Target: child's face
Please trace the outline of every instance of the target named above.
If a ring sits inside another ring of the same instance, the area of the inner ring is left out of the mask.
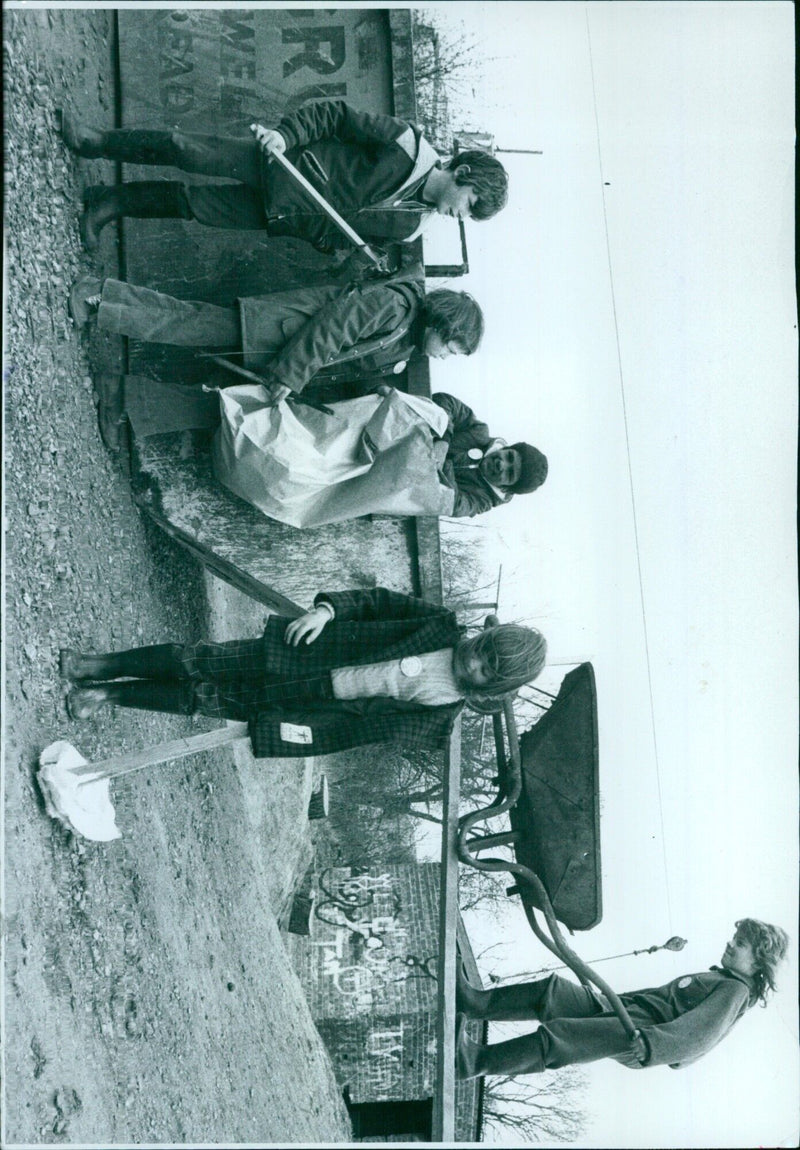
[[[462,641],[454,650],[453,667],[456,678],[460,685],[469,690],[484,687],[492,680],[493,673],[486,657],[476,652],[474,639]]]
[[[484,455],[479,465],[479,470],[482,476],[495,487],[502,488],[513,486],[520,478],[522,463],[520,453],[514,448],[507,447]]]
[[[444,359],[450,356],[455,355],[463,354],[463,350],[458,342],[454,340],[445,342],[439,334],[433,329],[428,329],[425,334],[423,342],[423,353],[430,358]]]
[[[721,961],[723,968],[736,971],[746,976],[751,976],[756,968],[756,958],[752,944],[746,941],[737,934],[726,946]]]
[[[457,174],[463,170],[466,175],[468,169],[456,168],[455,171],[446,170],[442,174],[447,177],[442,183],[434,204],[437,213],[448,217],[460,219],[469,218],[478,197],[472,185],[455,183]]]

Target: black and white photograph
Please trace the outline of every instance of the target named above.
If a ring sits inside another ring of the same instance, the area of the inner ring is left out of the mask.
[[[621,1148],[793,1147],[800,1139],[798,1011],[797,302],[795,271],[795,7],[787,0],[450,0],[417,5],[6,0],[3,7],[4,119],[1,1113],[3,1147],[247,1147],[373,1143]]]

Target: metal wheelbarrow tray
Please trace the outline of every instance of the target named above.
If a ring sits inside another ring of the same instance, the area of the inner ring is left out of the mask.
[[[594,671],[590,663],[582,663],[565,677],[554,703],[538,722],[520,737],[522,792],[508,814],[515,837],[513,847],[516,860],[539,875],[552,903],[557,918],[571,930],[589,930],[602,919],[597,712]],[[534,891],[526,887],[519,893],[539,910],[544,909]]]
[[[518,737],[511,703],[492,716],[497,764],[498,796],[489,806],[461,818],[460,843],[462,861],[479,869],[508,872],[519,880],[507,893],[520,895],[526,915],[533,926],[532,910],[551,912],[569,931],[592,929],[602,918],[596,689],[592,665],[584,662],[566,676],[552,705],[531,729]],[[511,831],[466,837],[473,825],[508,813]],[[514,862],[478,859],[479,852],[502,845],[513,847]]]
[[[456,851],[461,862],[481,870],[510,873],[517,881],[508,893],[519,893],[528,923],[540,942],[570,968],[584,985],[592,984],[605,995],[631,1041],[639,1035],[622,1001],[611,986],[574,952],[562,935],[560,922],[571,931],[589,929],[600,921],[602,913],[599,828],[597,708],[593,667],[585,662],[566,676],[552,705],[533,728],[518,738],[511,699],[504,700],[501,713],[492,714],[498,767],[499,795],[489,806],[461,816]],[[508,812],[512,831],[469,836],[474,825]],[[477,859],[481,849],[513,845],[514,861],[501,858]],[[485,626],[497,625],[496,616],[488,616]],[[536,911],[544,915],[546,930],[537,920]]]

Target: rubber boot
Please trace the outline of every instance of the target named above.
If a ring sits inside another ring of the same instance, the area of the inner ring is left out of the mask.
[[[159,644],[113,653],[94,655],[85,655],[70,649],[62,649],[60,661],[62,675],[74,681],[91,681],[102,682],[127,677],[167,682],[187,679],[187,674],[181,660],[182,647],[177,644]]]
[[[56,109],[58,128],[65,143],[70,150],[79,155],[89,158],[95,158],[101,155],[103,132],[98,129],[91,128],[83,124],[68,109]]]
[[[60,111],[60,131],[65,143],[74,153],[85,158],[104,158],[117,161],[150,165],[180,166],[178,154],[171,131],[147,129],[117,129],[104,131],[86,126],[73,115],[65,110]]]
[[[493,988],[483,992],[483,1000],[481,1004],[481,1012],[477,1017],[491,1021],[530,1021],[540,1019],[538,1010],[540,995],[535,983],[517,983]]]
[[[456,990],[456,999],[457,1009],[466,1014],[469,1018],[493,1021],[530,1021],[539,1019],[538,1008],[540,1004],[541,989],[537,983],[520,983],[483,990],[475,987],[467,980],[460,963],[457,965]]]
[[[109,701],[108,688],[104,684],[96,687],[87,688],[73,687],[66,697],[65,702],[67,713],[72,720],[81,721],[92,717]]]
[[[466,1035],[465,1016],[460,1015],[456,1038],[456,1077],[460,1080],[483,1076],[514,1076],[518,1074],[541,1073],[545,1068],[544,1050],[538,1031],[503,1042],[484,1046],[475,1043]]]
[[[195,709],[193,685],[188,682],[159,682],[140,679],[107,684],[105,688],[107,701],[122,707],[175,714],[192,715]]]
[[[183,183],[176,181],[140,181],[113,186],[97,185],[87,188],[84,194],[85,207],[81,217],[80,230],[83,245],[89,251],[93,251],[98,247],[100,232],[110,221],[123,217],[146,218],[173,218],[192,219],[192,214],[185,192]]]

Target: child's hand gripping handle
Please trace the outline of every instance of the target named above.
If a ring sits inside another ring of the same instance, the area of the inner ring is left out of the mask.
[[[381,257],[374,252],[325,198],[285,156],[286,142],[279,132],[254,123],[250,127],[263,149],[302,187],[307,194],[349,240],[380,270],[383,266]]]

